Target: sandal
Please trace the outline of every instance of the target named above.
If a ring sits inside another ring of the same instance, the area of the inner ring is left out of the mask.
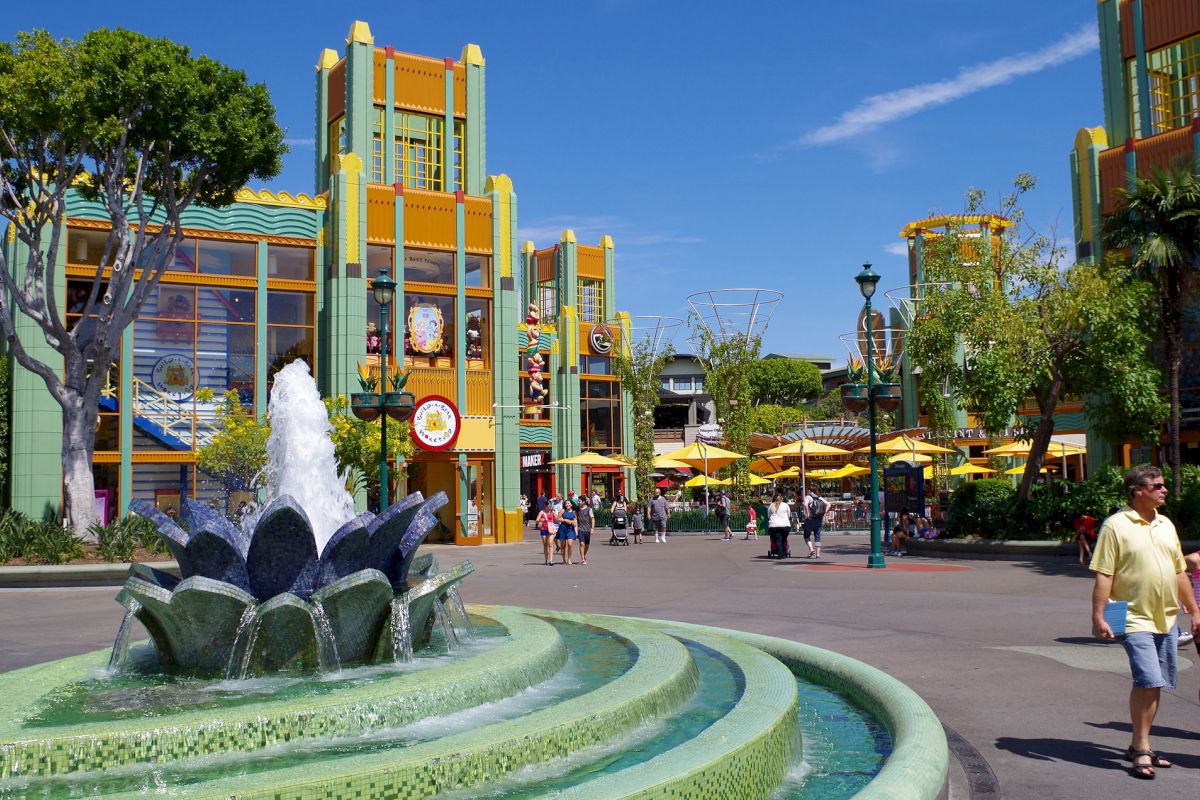
[[[1136,758],[1149,755],[1150,760],[1150,766],[1154,768],[1170,768],[1174,765],[1169,760],[1159,756],[1153,750],[1135,750],[1132,746],[1127,749],[1126,755],[1126,759],[1132,762],[1136,760]]]

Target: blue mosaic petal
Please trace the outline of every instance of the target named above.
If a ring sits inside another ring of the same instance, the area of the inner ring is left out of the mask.
[[[286,592],[291,592],[305,599],[314,591],[319,565],[311,526],[304,511],[291,497],[281,496],[269,504],[262,514],[255,529],[246,560],[251,592],[262,601]]]
[[[369,529],[370,539],[366,561],[363,567],[376,569],[392,578],[388,569],[403,537],[416,516],[425,498],[420,492],[414,492],[398,502],[390,506],[373,521]]]
[[[194,573],[188,560],[186,549],[188,534],[181,528],[167,515],[161,511],[151,502],[140,499],[133,499],[129,505],[129,511],[146,519],[156,526],[158,533],[175,559],[184,578],[190,577]]]
[[[218,535],[231,544],[236,550],[240,550],[239,545],[239,529],[235,526],[223,515],[208,505],[185,497],[182,502],[182,516],[187,523],[193,537],[202,530],[207,530]]]
[[[339,528],[328,541],[321,556],[317,587],[323,587],[339,579],[362,569],[367,557],[369,538],[368,526],[375,517],[367,512],[352,519]]]
[[[417,515],[410,524],[385,571],[395,588],[401,589],[405,586],[408,574],[419,547],[436,526],[438,521],[435,512],[449,501],[444,492],[438,492],[422,504]]]
[[[189,562],[195,575],[230,584],[244,591],[252,591],[246,564],[234,545],[218,533],[205,529],[191,535],[186,549]]]

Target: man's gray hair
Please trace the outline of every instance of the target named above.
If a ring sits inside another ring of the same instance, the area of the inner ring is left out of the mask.
[[[1151,464],[1140,464],[1129,469],[1124,478],[1124,486],[1127,500],[1132,500],[1135,489],[1162,477],[1162,473],[1159,468]]]

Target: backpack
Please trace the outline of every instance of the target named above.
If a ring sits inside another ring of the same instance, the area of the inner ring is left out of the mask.
[[[822,518],[829,508],[828,504],[823,498],[819,497],[813,497],[810,503],[810,516],[813,518]]]

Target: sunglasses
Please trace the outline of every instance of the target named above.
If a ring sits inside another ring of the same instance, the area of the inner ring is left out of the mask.
[[[1148,484],[1143,484],[1143,488],[1151,489],[1152,490],[1157,491],[1165,489],[1166,487],[1165,483],[1159,482],[1158,483]]]

